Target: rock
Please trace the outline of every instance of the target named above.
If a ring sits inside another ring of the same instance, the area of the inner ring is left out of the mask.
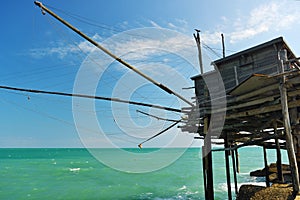
[[[264,189],[257,192],[249,199],[254,200],[291,200],[295,198],[292,195],[293,189],[290,185],[284,184],[274,184],[270,187],[264,188]]]
[[[270,187],[267,187],[251,185],[242,185],[240,188],[239,193],[237,197],[237,200],[291,200],[295,198],[292,195],[293,187],[289,184],[274,184]]]
[[[264,177],[266,175],[266,171],[265,168],[263,169],[261,169],[250,172],[250,176],[260,177]]]
[[[255,194],[257,192],[264,189],[266,187],[261,186],[249,185],[242,185],[239,190],[239,192],[237,196],[236,200],[250,200]]]

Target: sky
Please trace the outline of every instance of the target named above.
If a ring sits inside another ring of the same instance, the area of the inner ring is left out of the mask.
[[[190,0],[142,0],[113,0],[109,1],[97,0],[84,1],[80,0],[66,1],[44,0],[43,4],[111,51],[157,81],[169,87],[191,102],[194,95],[193,90],[185,90],[181,88],[194,86],[190,78],[199,73],[197,50],[193,36],[194,29],[200,29],[203,52],[204,67],[206,72],[211,70],[210,62],[220,58],[222,54],[221,33],[225,36],[226,56],[278,37],[282,36],[296,55],[300,56],[299,33],[300,17],[299,13],[300,1],[286,0],[281,1],[263,0],[244,1],[236,0],[221,1],[213,0],[208,1]],[[48,14],[43,15],[40,9],[31,0],[22,1],[5,1],[0,8],[0,23],[2,27],[0,40],[1,44],[0,64],[1,70],[0,85],[25,88],[72,93],[72,92],[124,99],[175,108],[189,107],[186,103],[152,85],[134,73],[117,63],[102,52],[97,50],[86,41],[64,26]],[[84,99],[19,92],[0,89],[1,119],[0,147],[136,147],[140,143],[170,126],[173,122],[162,120],[142,114],[140,111],[167,119],[180,120],[184,115],[152,108]],[[193,140],[193,135],[185,133],[175,126],[164,134],[144,144],[145,147],[201,146],[201,142]]]

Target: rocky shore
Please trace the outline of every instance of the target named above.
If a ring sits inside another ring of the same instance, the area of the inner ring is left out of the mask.
[[[277,168],[275,163],[271,163],[268,168],[269,172],[269,179],[271,183],[271,187],[258,186],[254,185],[242,185],[239,190],[239,193],[236,199],[239,200],[292,200],[296,198],[293,194],[293,188],[291,182],[291,175],[290,170],[288,165],[282,165],[283,174],[284,178],[284,183],[279,183],[277,176]],[[266,175],[266,168],[258,170],[249,173],[252,176],[261,177],[265,177]]]
[[[277,168],[276,163],[271,163],[268,168],[269,172],[269,178],[270,182],[274,183],[278,183],[279,182],[277,176]],[[292,181],[291,174],[289,166],[290,165],[282,164],[282,173],[284,178],[284,182],[287,183],[291,183]],[[265,177],[266,175],[266,169],[264,168],[262,169],[250,172],[250,176],[261,177]]]

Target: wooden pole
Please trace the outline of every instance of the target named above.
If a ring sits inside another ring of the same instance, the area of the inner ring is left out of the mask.
[[[207,183],[208,183],[207,187],[208,185],[208,199],[213,200],[214,198],[214,192],[213,177],[213,173],[212,158],[211,143],[211,139],[209,134],[208,138],[206,146],[207,146],[207,150],[209,150],[209,153],[207,155],[208,166],[207,173],[208,177],[207,175],[208,180]]]
[[[211,137],[209,133],[208,135],[208,126],[209,122],[208,117],[205,117],[204,120],[204,132],[205,134],[204,145],[202,149],[203,157],[203,171],[205,191],[205,198],[211,200],[215,199],[214,198],[213,178],[213,171],[212,160],[211,141]]]
[[[286,145],[289,161],[292,176],[293,184],[293,192],[294,194],[298,194],[299,190],[299,179],[298,168],[295,153],[294,147],[293,138],[291,131],[291,126],[290,122],[289,111],[287,95],[287,90],[285,86],[286,80],[286,76],[282,76],[282,79],[280,85],[281,102],[282,108],[283,124],[284,124],[286,139]],[[284,61],[280,59],[280,72],[283,73],[284,71]]]
[[[225,150],[225,156],[226,172],[227,183],[228,195],[228,200],[232,200],[231,187],[230,169],[229,158],[229,150]],[[229,133],[224,133],[224,145],[225,149],[229,147],[228,143],[227,134]]]
[[[59,21],[66,26],[72,30],[90,43],[96,47],[101,50],[106,54],[111,57],[124,66],[138,74],[158,87],[168,93],[174,95],[191,106],[194,106],[194,104],[176,92],[172,90],[164,85],[156,81],[150,77],[140,71],[136,68],[120,58],[116,55],[112,53],[108,50],[82,32],[56,14],[49,9],[40,2],[38,1],[33,2],[44,11],[48,13]]]
[[[222,40],[222,50],[223,58],[225,58],[225,47],[224,34],[223,33],[221,34]]]
[[[269,172],[269,168],[267,158],[267,153],[265,145],[263,145],[263,149],[264,159],[265,170],[266,174],[265,173],[266,179],[266,186],[269,187],[270,187]]]
[[[293,124],[292,134],[294,137],[295,153],[298,169],[298,175],[300,175],[300,170],[299,166],[300,162],[300,131],[298,115],[298,110],[297,108],[293,108],[288,112],[290,112],[291,124]]]
[[[237,178],[236,164],[235,160],[236,162],[235,157],[235,152],[233,149],[231,152],[232,160],[233,172],[234,178],[235,190],[235,194],[238,194],[238,191]]]
[[[238,149],[233,150],[235,151],[236,165],[237,168],[236,169],[237,173],[240,173],[240,169],[239,158]]]
[[[193,34],[197,45],[198,51],[198,56],[200,68],[201,74],[205,73],[204,72],[202,57],[201,41],[200,36],[200,30],[196,29],[195,28],[196,34]]]
[[[277,136],[275,139],[276,148],[277,162],[276,160],[277,172],[277,177],[279,182],[283,183],[284,181],[284,179],[282,171],[282,163],[280,147],[279,140]],[[274,125],[274,134],[277,135],[278,135],[277,130],[277,122],[274,122],[273,127]]]
[[[203,146],[202,147],[202,155],[203,173],[204,189],[205,199],[208,199],[208,195],[207,182],[207,159],[205,149],[207,147]]]
[[[142,106],[160,109],[166,110],[174,112],[183,112],[179,109],[178,109],[157,105],[145,103],[140,102],[130,101],[122,99],[110,97],[105,97],[89,95],[84,94],[68,93],[53,91],[38,90],[32,89],[21,88],[5,86],[0,85],[0,89],[25,92],[39,94],[45,94],[61,96],[77,97],[81,98],[94,99],[99,100],[116,102],[129,104]]]
[[[277,159],[276,163],[277,169],[277,177],[279,182],[283,183],[284,181],[284,179],[282,169],[282,163],[281,154],[279,140],[277,137],[275,140],[276,145]]]

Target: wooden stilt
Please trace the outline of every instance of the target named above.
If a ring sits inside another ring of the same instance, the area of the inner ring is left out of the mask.
[[[207,155],[208,166],[207,171],[207,182],[208,194],[208,198],[209,200],[213,200],[214,198],[214,190],[213,179],[213,175],[212,158],[212,152],[210,151]],[[211,140],[210,137],[207,146],[207,148],[208,146],[210,150],[211,148]]]
[[[299,169],[300,161],[300,130],[298,114],[298,110],[297,108],[293,108],[289,110],[290,114],[291,122],[293,125],[292,133],[295,147],[295,153],[297,164],[298,170],[298,174],[300,177],[300,167]],[[300,192],[300,187],[299,190]]]
[[[265,173],[266,179],[266,186],[269,187],[270,187],[269,172],[269,168],[267,158],[267,153],[265,145],[263,145],[264,162],[266,174]]]
[[[284,181],[283,173],[282,172],[282,163],[281,154],[279,140],[277,137],[275,140],[276,145],[277,159],[276,163],[277,167],[277,177],[279,182],[283,183]]]
[[[212,154],[210,150],[208,153],[208,149],[212,148],[211,147],[211,143],[210,139],[207,139],[205,143],[205,144],[202,149],[203,153],[203,168],[204,184],[205,198],[210,200],[211,199],[213,200],[214,198],[213,178],[212,159]]]
[[[231,200],[232,199],[231,188],[231,184],[230,171],[229,156],[229,151],[227,150],[225,150],[225,156],[226,172],[227,181],[228,195],[228,200]],[[227,137],[227,133],[224,133],[224,144],[225,148],[228,148],[229,146]]]
[[[231,152],[232,160],[233,172],[234,178],[235,190],[235,194],[238,194],[238,190],[237,179],[236,162],[235,161],[235,152],[233,149]]]
[[[238,173],[240,173],[240,169],[239,158],[238,149],[233,150],[235,151],[236,167],[237,174]]]
[[[205,151],[205,146],[203,146],[202,149],[202,159],[203,169],[203,173],[204,189],[205,199],[208,199],[207,181],[207,159]]]
[[[205,118],[204,121],[204,131],[206,135],[204,141],[204,145],[202,149],[203,157],[203,172],[204,180],[205,194],[205,198],[211,200],[215,199],[214,198],[213,178],[212,156],[211,145],[211,138],[210,134],[206,133],[208,132],[208,125],[209,121],[208,118]]]
[[[282,171],[282,163],[280,147],[279,140],[277,136],[275,139],[276,148],[277,162],[276,160],[277,172],[277,178],[279,182],[283,183],[284,181],[284,179]],[[275,135],[279,134],[277,132],[277,122],[274,122],[273,127],[274,125],[274,133]]]

